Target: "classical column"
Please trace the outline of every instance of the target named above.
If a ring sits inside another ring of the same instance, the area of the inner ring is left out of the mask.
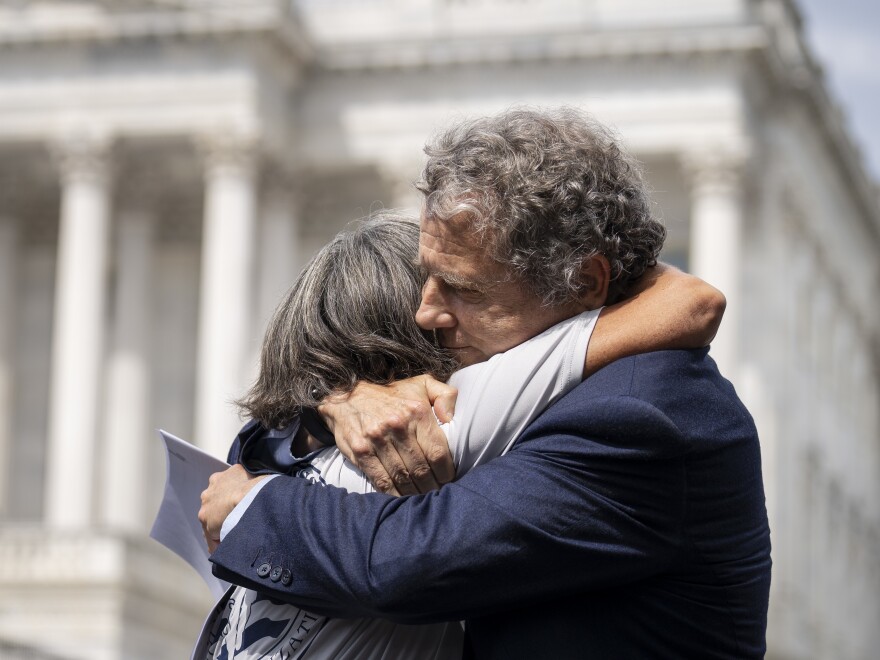
[[[258,278],[257,336],[262,336],[265,325],[281,298],[293,283],[301,268],[299,215],[297,201],[298,196],[290,179],[277,171],[269,173],[262,200],[260,236],[260,247],[258,253]]]
[[[151,270],[154,218],[147,212],[140,210],[128,210],[119,214],[117,227],[116,268],[114,299],[114,319],[106,372],[106,404],[104,412],[103,477],[101,484],[101,522],[114,528],[137,532],[145,529],[145,463],[150,430],[149,413],[150,365],[150,328],[152,321],[150,309],[152,275]]]
[[[14,327],[18,317],[16,310],[16,289],[18,278],[19,227],[15,219],[0,212],[0,520],[8,513],[10,479],[13,406],[14,343],[15,339]]]
[[[202,246],[195,430],[196,443],[211,453],[223,459],[241,423],[232,401],[246,389],[245,364],[252,335],[252,273],[256,210],[256,180],[254,144],[251,140],[217,136],[201,141],[206,161],[205,182],[205,204]]]
[[[62,177],[62,193],[55,290],[45,507],[46,520],[51,524],[61,526],[85,526],[91,522],[96,440],[98,429],[98,408],[100,395],[105,315],[105,296],[110,190],[106,140],[77,139],[58,144],[56,150]]]
[[[741,286],[742,270],[742,232],[741,171],[742,157],[717,150],[686,154],[684,161],[685,172],[690,182],[691,202],[690,229],[690,272],[720,289],[727,299],[727,306],[723,322],[712,344],[711,352],[723,375],[735,381],[738,368],[738,344],[740,336],[740,321],[742,310]]]

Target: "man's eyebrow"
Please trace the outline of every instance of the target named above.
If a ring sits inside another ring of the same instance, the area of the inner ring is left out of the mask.
[[[442,281],[448,286],[459,289],[473,290],[482,293],[486,293],[499,283],[498,281],[486,280],[472,280],[457,274],[440,271],[428,272],[428,274]]]
[[[466,289],[483,290],[481,289],[487,288],[487,284],[480,282],[473,281],[456,274],[443,272],[443,271],[431,273],[433,276],[443,281],[447,284],[454,287]]]
[[[470,289],[480,291],[485,291],[491,288],[493,284],[492,282],[476,281],[468,279],[457,274],[443,271],[436,271],[425,267],[421,262],[417,262],[417,266],[425,277],[431,276],[440,280],[450,286],[463,289]]]

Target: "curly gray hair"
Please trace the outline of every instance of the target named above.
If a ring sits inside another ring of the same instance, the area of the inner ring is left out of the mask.
[[[359,379],[381,384],[426,373],[445,381],[457,367],[456,362],[435,343],[433,334],[419,329],[414,320],[425,276],[417,264],[419,230],[413,219],[388,211],[374,213],[353,229],[340,233],[311,260],[275,311],[267,329],[261,351],[260,371],[256,382],[238,404],[242,411],[268,428],[283,428],[305,407],[316,407],[328,393],[351,391]]]
[[[665,239],[665,228],[652,217],[648,192],[637,163],[623,151],[611,131],[587,115],[567,107],[548,112],[517,108],[493,117],[477,119],[453,127],[425,148],[429,158],[417,187],[425,196],[425,216],[444,222],[465,213],[484,242],[491,257],[506,267],[511,275],[552,306],[577,299],[585,289],[581,268],[586,260],[600,253],[609,260],[611,275],[608,302],[613,301],[656,260]]]

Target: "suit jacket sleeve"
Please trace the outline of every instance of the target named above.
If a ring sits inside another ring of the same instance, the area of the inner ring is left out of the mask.
[[[381,494],[359,495],[293,478],[277,478],[264,488],[212,557],[215,575],[318,613],[341,617],[379,617],[410,623],[470,618],[555,597],[637,581],[663,571],[672,560],[680,532],[684,505],[683,440],[677,427],[653,406],[629,396],[581,397],[581,386],[538,419],[507,455],[485,464],[437,492],[398,499]],[[260,576],[261,565],[290,570],[289,585]]]

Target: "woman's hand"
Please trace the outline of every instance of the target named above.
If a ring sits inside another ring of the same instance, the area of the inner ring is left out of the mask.
[[[198,515],[210,553],[214,552],[220,543],[220,534],[223,523],[232,511],[238,504],[258,482],[266,478],[266,475],[251,475],[240,465],[234,465],[224,471],[212,474],[209,480],[209,486],[201,494],[202,505]]]

